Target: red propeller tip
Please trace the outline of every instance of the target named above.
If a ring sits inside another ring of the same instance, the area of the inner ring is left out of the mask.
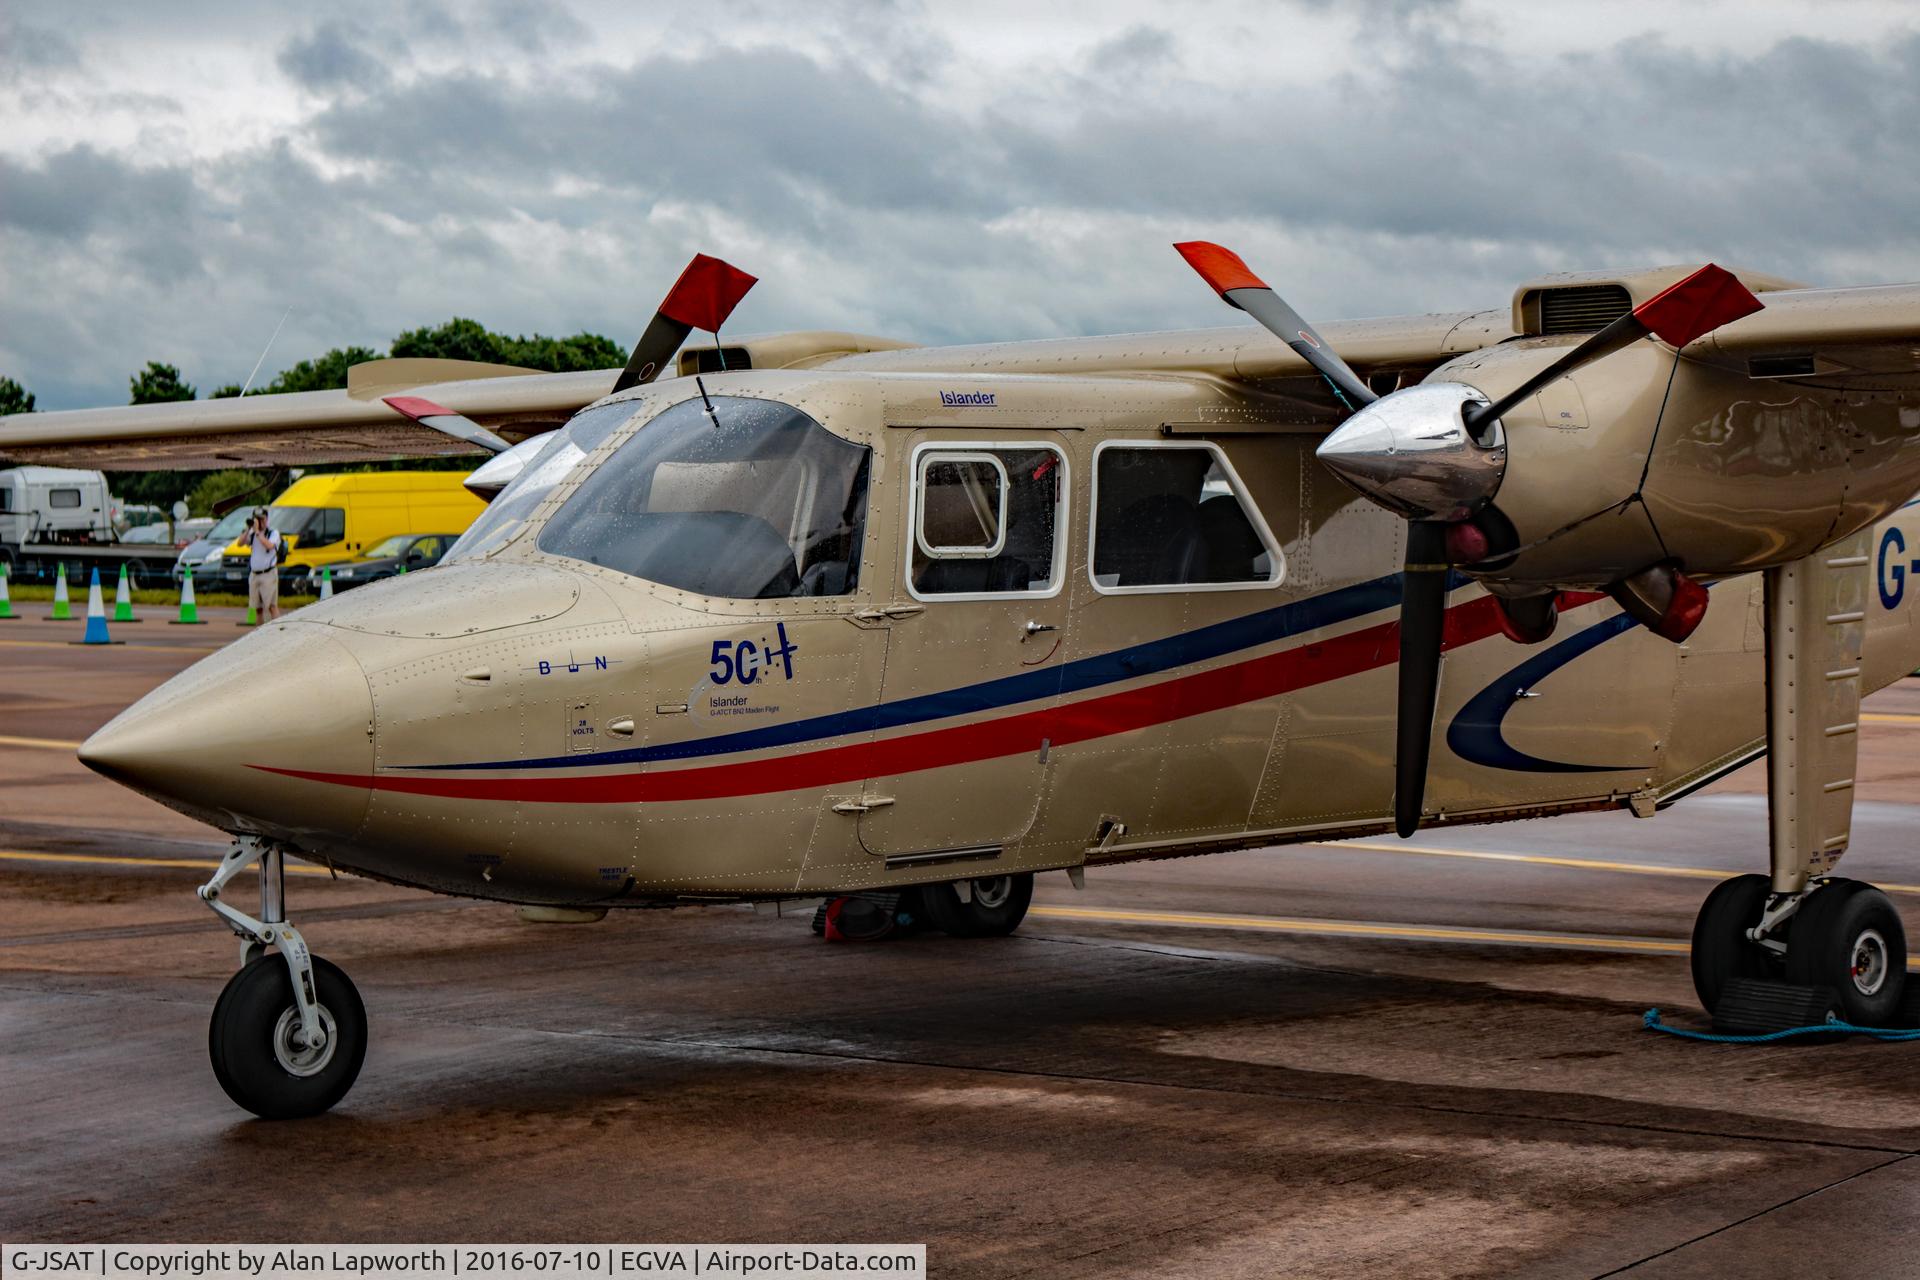
[[[1679,349],[1715,329],[1764,308],[1762,302],[1731,273],[1711,263],[1634,308],[1635,317],[1663,341]]]
[[[1177,243],[1173,246],[1196,272],[1223,297],[1230,291],[1245,288],[1267,289],[1267,285],[1251,271],[1239,256],[1227,248],[1210,242],[1194,241]]]
[[[384,403],[411,419],[416,420],[429,417],[454,416],[452,411],[424,398],[411,396],[392,396],[383,398]]]
[[[670,320],[700,330],[717,331],[758,279],[721,260],[697,253],[661,304],[659,312]]]

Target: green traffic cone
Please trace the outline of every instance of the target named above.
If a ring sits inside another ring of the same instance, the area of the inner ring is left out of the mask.
[[[178,618],[172,621],[171,625],[204,625],[204,620],[198,619],[193,577],[191,571],[183,573]]]
[[[322,601],[331,599],[333,595],[333,585],[331,567],[326,565],[322,570],[321,582],[317,598]]]
[[[12,612],[8,583],[7,564],[6,560],[0,560],[0,620],[14,620],[18,617]]]
[[[48,620],[59,621],[72,620],[65,563],[58,564],[54,601]]]
[[[119,574],[113,618],[115,624],[140,622],[134,615],[127,568],[123,563]]]
[[[250,601],[244,620],[234,625],[245,627],[252,627],[258,625],[258,619],[255,606]]]

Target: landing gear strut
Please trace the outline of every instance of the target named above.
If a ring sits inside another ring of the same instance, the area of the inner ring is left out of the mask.
[[[216,1078],[233,1102],[265,1119],[293,1119],[318,1114],[334,1106],[351,1088],[363,1063],[367,1041],[367,1015],[356,989],[336,966],[310,953],[301,935],[284,917],[284,852],[277,844],[251,837],[240,837],[199,895],[242,939],[241,966],[216,1002],[209,1030],[209,1054]],[[258,861],[262,896],[259,920],[220,900],[225,886],[246,864]]]
[[[1858,1026],[1889,1027],[1900,1012],[1906,981],[1906,943],[1900,918],[1885,894],[1867,884],[1831,875],[1849,843],[1869,568],[1869,534],[1864,531],[1812,556],[1765,571],[1765,594],[1769,827],[1771,875],[1742,875],[1718,885],[1701,909],[1692,938],[1692,970],[1696,990],[1707,1011],[1718,1013],[1729,983],[1742,979],[1831,994],[1842,1018]]]

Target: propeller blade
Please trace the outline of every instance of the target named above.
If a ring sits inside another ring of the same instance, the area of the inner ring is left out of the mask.
[[[1438,521],[1409,521],[1400,622],[1394,803],[1396,832],[1404,839],[1418,831],[1422,813],[1442,649],[1448,567],[1446,560],[1446,523]]]
[[[1464,413],[1466,426],[1475,433],[1554,381],[1587,364],[1622,349],[1651,334],[1677,349],[1718,328],[1762,309],[1764,304],[1731,273],[1710,263],[1607,325],[1512,391],[1490,404]]]
[[[383,402],[416,423],[495,454],[503,453],[512,447],[506,440],[469,419],[429,400],[413,396],[390,396],[382,398]]]
[[[1175,243],[1174,247],[1188,263],[1227,303],[1247,312],[1315,368],[1354,410],[1376,400],[1377,396],[1306,321],[1246,266],[1239,256],[1227,248],[1207,241]]]
[[[629,360],[612,388],[613,394],[654,380],[694,328],[716,332],[758,279],[708,255],[696,254],[669,292],[632,351]]]

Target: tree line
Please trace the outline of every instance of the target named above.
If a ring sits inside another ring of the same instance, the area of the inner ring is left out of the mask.
[[[620,367],[627,353],[606,336],[587,332],[559,338],[538,334],[517,336],[491,331],[473,319],[456,317],[441,324],[404,331],[394,339],[385,355],[395,358],[448,358],[510,365],[546,372],[566,372]],[[123,500],[169,508],[174,501],[185,499],[194,515],[204,515],[222,498],[259,487],[267,477],[258,471],[231,469],[212,472],[161,471],[117,473],[112,487]],[[264,385],[247,389],[248,396],[345,388],[350,366],[382,358],[382,353],[364,345],[337,347],[283,369]],[[151,360],[129,378],[130,405],[196,400],[198,392],[175,364]],[[410,469],[471,469],[471,459],[447,458],[376,464],[336,464],[306,468],[310,472],[366,470],[399,467]],[[35,395],[14,379],[0,374],[0,414],[35,412]],[[208,392],[208,400],[242,395],[242,384],[228,383]]]

